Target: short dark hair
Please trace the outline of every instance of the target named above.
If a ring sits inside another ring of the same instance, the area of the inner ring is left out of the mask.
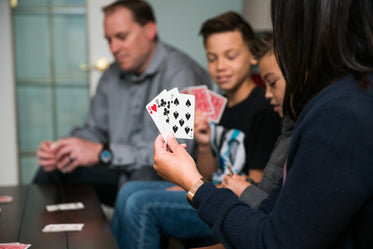
[[[207,20],[202,24],[199,34],[203,36],[203,42],[206,47],[206,41],[209,36],[213,34],[231,31],[238,31],[241,33],[243,41],[245,42],[250,50],[252,50],[252,42],[255,38],[255,36],[252,28],[247,21],[245,21],[243,17],[239,14],[233,11],[229,11],[219,15]]]
[[[258,60],[260,59],[267,54],[272,53],[274,48],[273,45],[273,35],[274,34],[270,33],[260,38],[256,39],[253,43],[253,50],[252,52],[255,58]]]
[[[357,1],[349,0],[276,0],[271,3],[271,12],[274,34],[274,45],[280,68],[287,83],[284,101],[284,114],[290,116],[294,121],[298,118],[305,105],[317,94],[325,88],[348,74],[352,74],[362,87],[368,88],[367,72],[373,72],[373,4],[371,0],[361,0]]]
[[[102,9],[105,15],[112,13],[119,8],[126,8],[130,10],[133,16],[135,22],[136,22],[142,26],[146,25],[147,23],[152,22],[156,23],[155,15],[154,14],[153,10],[150,4],[145,1],[141,0],[120,0],[122,1],[117,1],[104,7]]]

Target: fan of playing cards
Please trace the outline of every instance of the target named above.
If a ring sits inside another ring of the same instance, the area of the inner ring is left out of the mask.
[[[195,86],[183,90],[183,93],[179,93],[178,89],[174,87],[171,91],[164,90],[160,93],[151,101],[146,105],[146,109],[150,115],[166,142],[166,137],[169,132],[173,132],[176,138],[193,139],[194,119],[195,109],[199,110],[205,113],[210,121],[219,122],[226,103],[226,98],[218,94],[208,90],[206,86]]]
[[[177,87],[169,91],[164,90],[153,99],[146,107],[147,110],[165,140],[168,133],[172,131],[177,138],[182,138],[193,139],[194,120],[195,104],[195,99],[193,95],[185,94],[179,94]]]
[[[211,121],[219,123],[227,102],[226,98],[213,91],[208,89],[204,84],[200,86],[196,86],[187,88],[181,91],[186,94],[191,94],[195,96],[196,102],[196,109],[204,113],[210,122]]]

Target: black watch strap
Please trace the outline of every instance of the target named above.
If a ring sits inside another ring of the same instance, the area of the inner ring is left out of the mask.
[[[113,160],[113,154],[110,148],[109,144],[103,144],[103,147],[100,153],[99,154],[99,159],[101,164],[106,165],[110,165]]]

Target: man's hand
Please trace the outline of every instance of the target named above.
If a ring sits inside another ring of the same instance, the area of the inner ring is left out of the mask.
[[[56,142],[55,145],[56,156],[57,164],[57,168],[62,171],[71,173],[73,171],[78,167],[87,167],[95,165],[99,162],[99,154],[102,149],[102,144],[93,142],[79,138],[63,138]]]
[[[56,169],[57,167],[57,163],[55,149],[55,143],[52,141],[42,141],[40,144],[36,154],[37,154],[38,159],[38,163],[44,170],[45,171],[52,171]]]
[[[252,185],[250,183],[246,181],[247,176],[243,176],[235,174],[233,175],[224,175],[224,180],[221,184],[221,187],[231,189],[239,198],[241,194],[248,186]]]

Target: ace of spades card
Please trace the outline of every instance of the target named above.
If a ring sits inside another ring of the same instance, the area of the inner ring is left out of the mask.
[[[195,103],[195,99],[194,95],[184,94],[176,94],[172,96],[171,101],[170,114],[169,116],[171,129],[175,135],[176,138],[193,139],[194,129],[194,121]]]

